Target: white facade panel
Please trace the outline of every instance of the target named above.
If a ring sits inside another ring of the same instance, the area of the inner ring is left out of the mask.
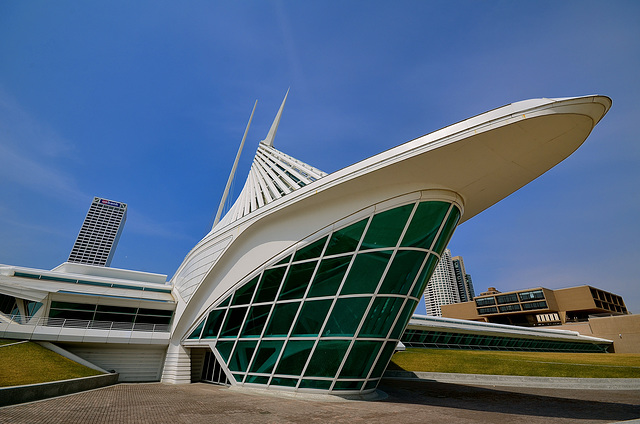
[[[63,343],[60,346],[78,356],[108,371],[114,370],[120,374],[119,379],[120,382],[130,382],[159,381],[167,348],[163,346],[118,345],[85,343],[81,344],[69,344]]]

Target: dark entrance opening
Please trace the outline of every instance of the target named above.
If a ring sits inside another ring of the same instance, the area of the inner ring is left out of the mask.
[[[207,350],[205,354],[204,362],[203,364],[201,380],[208,383],[224,385],[231,385],[227,377],[212,351]]]

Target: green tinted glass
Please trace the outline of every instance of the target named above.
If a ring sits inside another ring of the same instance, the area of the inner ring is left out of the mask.
[[[410,204],[379,213],[373,216],[371,223],[368,228],[362,245],[361,250],[373,248],[386,247],[395,247],[413,208],[415,204]]]
[[[97,312],[93,319],[99,321],[103,321],[126,322],[133,322],[135,317],[134,315],[124,314],[117,314],[103,313]]]
[[[421,297],[424,292],[430,278],[433,274],[439,260],[437,256],[430,254],[425,265],[422,270],[411,293],[411,297]]]
[[[401,314],[398,318],[398,320],[389,338],[394,339],[399,339],[406,327],[417,305],[417,301],[413,300],[408,300]]]
[[[311,262],[307,262],[291,265],[288,272],[278,299],[283,300],[297,299],[302,298],[310,281],[318,261],[313,261]]]
[[[340,340],[320,340],[317,345],[310,362],[305,372],[305,377],[313,376],[320,377],[334,377],[343,359],[347,349],[349,347],[350,341]]]
[[[367,315],[359,334],[359,337],[371,337],[386,338],[395,318],[398,314],[403,303],[403,299],[395,297],[377,297]]]
[[[374,293],[377,286],[391,256],[391,251],[380,251],[376,252],[362,253],[357,255],[351,268],[344,285],[341,291],[341,295],[348,294]]]
[[[188,339],[197,339],[199,338],[201,333],[204,326],[205,320],[203,319],[194,330],[188,337]]]
[[[370,370],[383,342],[369,341],[355,341],[355,342],[352,348],[340,374],[340,378],[365,378]]]
[[[246,380],[245,383],[251,383],[265,385],[267,384],[269,380],[269,376],[260,376],[248,375]]]
[[[360,390],[361,387],[363,383],[363,381],[337,381],[334,386],[333,390]]]
[[[322,253],[324,246],[326,243],[327,237],[325,237],[311,244],[300,249],[296,252],[293,260],[294,262],[307,259],[318,258]]]
[[[281,283],[283,277],[287,267],[282,267],[278,268],[265,270],[261,279],[255,298],[254,303],[270,302],[274,300]]]
[[[385,345],[382,351],[370,376],[370,378],[377,378],[381,377],[389,362],[397,344],[397,341],[388,341]]]
[[[202,338],[216,338],[222,324],[225,314],[226,310],[215,310],[210,312],[207,321],[206,326],[202,335]]]
[[[137,310],[137,308],[125,307],[121,307],[106,305],[97,305],[97,312],[117,313],[132,314],[136,314]]]
[[[238,308],[229,309],[220,337],[236,337],[244,320],[248,307],[240,307]]]
[[[368,220],[367,218],[333,233],[330,240],[325,253],[325,256],[336,254],[351,252],[355,251],[357,247]]]
[[[288,264],[290,262],[291,256],[292,255],[290,255],[285,258],[277,262],[274,266],[285,264]]]
[[[273,386],[295,387],[297,385],[298,379],[291,378],[273,377],[270,384],[272,386]]]
[[[452,236],[455,229],[460,218],[460,212],[457,207],[453,206],[442,231],[437,241],[434,246],[433,250],[439,254],[443,252],[445,248]]]
[[[334,296],[337,291],[347,270],[349,264],[351,260],[352,255],[335,258],[325,259],[321,262],[309,292],[308,297]]]
[[[215,346],[215,348],[219,353],[223,359],[225,364],[226,363],[230,360],[229,359],[232,350],[234,346],[234,341],[218,341]]]
[[[379,382],[379,380],[375,379],[377,380],[369,381],[367,382],[364,388],[365,392],[367,390],[371,390],[376,388]]]
[[[229,296],[225,298],[216,308],[220,308],[228,306],[230,302],[231,298],[231,296]]]
[[[397,252],[381,286],[379,293],[398,294],[408,294],[426,255],[426,252],[408,250]]]
[[[322,389],[327,390],[331,387],[332,381],[328,380],[319,380],[303,379],[301,382],[299,387],[301,388]]]
[[[284,341],[263,340],[260,344],[254,360],[251,367],[251,372],[262,373],[271,373],[282,349]]]
[[[51,308],[64,309],[76,310],[85,311],[95,311],[97,305],[87,304],[73,303],[67,302],[51,301]]]
[[[276,370],[276,374],[295,375],[300,375],[305,364],[310,355],[311,350],[314,344],[314,340],[289,340],[285,348],[281,359]]]
[[[268,317],[269,313],[271,309],[271,305],[260,305],[251,307],[244,327],[242,333],[242,337],[256,337],[260,335]]]
[[[370,297],[359,297],[357,298],[344,298],[338,299],[335,306],[323,331],[323,336],[343,336],[352,337],[355,333],[369,303]]]
[[[286,336],[289,332],[298,309],[300,302],[291,302],[293,303],[276,304],[270,320],[264,335],[265,337],[282,336]]]
[[[231,359],[228,365],[231,371],[247,371],[248,366],[251,359],[257,343],[257,341],[239,341],[237,344]]]
[[[247,283],[241,287],[237,289],[233,297],[232,305],[240,305],[249,304],[251,300],[256,286],[260,276],[257,276],[251,280]]]
[[[444,219],[449,208],[449,203],[437,201],[420,202],[400,246],[422,247],[420,248],[430,249],[434,239]]]
[[[292,334],[294,336],[315,336],[318,334],[332,304],[332,300],[328,299],[326,300],[310,301],[306,301],[303,306],[299,317]]]

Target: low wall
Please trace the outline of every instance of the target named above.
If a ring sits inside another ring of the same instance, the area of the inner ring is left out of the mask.
[[[0,388],[0,407],[10,405],[22,403],[70,394],[103,387],[115,384],[118,380],[118,373],[112,373],[95,376],[29,385]]]

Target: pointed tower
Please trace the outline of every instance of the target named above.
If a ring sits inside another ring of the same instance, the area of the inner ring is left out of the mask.
[[[236,201],[224,217],[213,227],[223,227],[264,206],[269,203],[282,197],[328,174],[314,167],[296,159],[278,150],[273,147],[274,141],[288,94],[288,90],[265,139],[260,142],[244,186]]]

